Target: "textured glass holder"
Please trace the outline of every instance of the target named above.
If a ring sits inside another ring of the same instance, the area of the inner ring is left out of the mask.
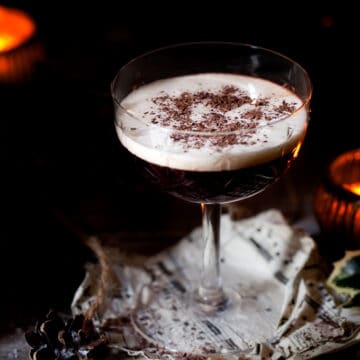
[[[349,249],[360,248],[360,149],[355,149],[342,154],[337,157],[330,163],[323,179],[316,190],[314,198],[314,209],[316,217],[325,239],[333,240],[337,241],[340,248]]]

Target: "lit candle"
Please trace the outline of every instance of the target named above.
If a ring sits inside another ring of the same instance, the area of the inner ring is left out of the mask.
[[[16,83],[30,78],[32,73],[34,64],[39,61],[43,60],[44,56],[44,51],[42,45],[38,42],[30,41],[34,36],[36,29],[36,25],[33,19],[27,14],[20,10],[6,7],[0,5],[0,83]]]
[[[323,181],[319,185],[315,193],[314,202],[314,208],[317,219],[322,230],[327,237],[338,239],[345,248],[353,248],[360,247],[360,149],[356,149],[339,155],[330,165]]]
[[[36,27],[35,23],[31,17],[22,11],[15,9],[7,8],[3,6],[0,6],[0,53],[3,52],[9,51],[19,46],[28,40],[35,32]]]

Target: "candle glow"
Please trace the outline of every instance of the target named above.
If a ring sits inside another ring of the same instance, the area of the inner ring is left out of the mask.
[[[22,11],[16,9],[8,8],[0,5],[0,53],[9,51],[14,49],[18,47],[29,39],[35,32],[36,27],[34,22],[31,17]]]

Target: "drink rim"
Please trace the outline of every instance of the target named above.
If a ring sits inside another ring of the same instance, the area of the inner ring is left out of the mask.
[[[131,118],[142,123],[147,127],[158,129],[162,131],[167,131],[180,134],[198,136],[222,136],[239,134],[243,134],[251,130],[249,129],[241,129],[223,132],[217,131],[194,131],[173,129],[156,124],[149,123],[131,113],[131,112],[124,108],[114,95],[116,82],[120,74],[126,67],[142,58],[158,52],[170,49],[190,46],[213,45],[221,45],[239,47],[245,47],[263,51],[282,58],[298,67],[304,74],[307,83],[308,93],[305,100],[300,99],[302,104],[289,114],[284,115],[269,121],[265,124],[261,124],[256,128],[258,129],[270,126],[294,116],[308,106],[312,97],[313,91],[313,85],[309,75],[305,68],[296,61],[289,57],[279,52],[260,46],[238,42],[214,41],[200,41],[196,42],[186,42],[178,43],[154,49],[141,54],[135,57],[123,65],[117,72],[110,86],[112,98],[118,107]],[[118,125],[117,117],[114,122]],[[252,75],[245,75],[250,77]],[[296,93],[294,94],[298,97]]]

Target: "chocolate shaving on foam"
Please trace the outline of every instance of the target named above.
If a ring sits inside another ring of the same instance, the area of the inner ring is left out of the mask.
[[[277,107],[275,107],[275,111],[276,111],[281,114],[291,114],[296,108],[296,104],[294,103],[289,103],[284,100],[283,100],[281,105]]]
[[[254,99],[250,97],[249,93],[234,86],[224,86],[216,91],[198,91],[193,93],[186,91],[176,96],[169,95],[162,91],[161,95],[151,98],[153,104],[152,111],[144,113],[144,115],[150,114],[152,124],[175,130],[171,137],[173,141],[183,143],[186,148],[200,148],[207,144],[219,149],[236,144],[252,145],[259,141],[266,142],[266,139],[254,138],[258,126],[263,120],[268,121],[290,114],[296,109],[296,104],[283,100],[280,106],[270,102],[269,98],[265,97]],[[196,120],[192,119],[193,109],[201,104],[207,111]],[[198,132],[206,132],[212,134],[209,136],[181,133],[181,131]],[[238,111],[238,116],[230,116],[229,112],[234,110]],[[216,134],[219,133],[230,133],[234,134]]]

